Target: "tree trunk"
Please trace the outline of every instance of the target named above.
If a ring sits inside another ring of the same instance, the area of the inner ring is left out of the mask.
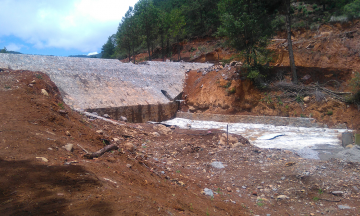
[[[154,43],[152,41],[151,46],[151,52],[153,56],[154,54]]]
[[[168,56],[170,52],[170,37],[171,36],[167,35],[167,42],[166,55]]]
[[[290,0],[286,0],[286,23],[287,33],[288,47],[290,64],[291,70],[293,77],[292,83],[296,84],[298,83],[297,76],[296,68],[294,58],[293,50],[292,46],[291,33],[291,22],[290,5]]]
[[[165,57],[164,52],[165,51],[164,48],[164,35],[162,34],[160,35],[161,45],[161,52],[162,56],[160,57],[164,60],[162,61],[165,61]]]
[[[178,53],[178,61],[182,60],[181,59],[180,52],[181,51],[180,47],[181,49],[180,45],[179,40],[177,35],[177,39],[178,47],[177,45]]]
[[[135,64],[136,63],[135,58],[134,46],[135,47],[133,44],[133,63]]]
[[[128,50],[128,54],[129,62],[131,62],[131,47],[129,45]]]
[[[146,39],[148,52],[149,57],[149,61],[151,61],[151,56],[150,45],[150,41],[148,38]]]

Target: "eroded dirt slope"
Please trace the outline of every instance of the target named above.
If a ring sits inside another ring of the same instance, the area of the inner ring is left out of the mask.
[[[184,97],[185,103],[181,111],[200,112],[223,114],[259,115],[294,117],[311,117],[331,127],[345,125],[349,128],[359,130],[360,124],[359,106],[346,103],[326,94],[318,94],[316,88],[321,87],[336,92],[352,92],[352,88],[349,84],[360,67],[359,47],[360,31],[359,33],[360,22],[358,20],[348,23],[323,24],[317,30],[301,29],[293,31],[294,53],[300,87],[296,90],[286,90],[277,88],[278,82],[291,83],[292,77],[290,73],[286,34],[281,32],[273,39],[269,48],[274,51],[274,62],[270,64],[271,68],[263,81],[268,87],[262,90],[256,88],[253,83],[246,79],[246,72],[239,66],[226,65],[226,67],[218,66],[206,71],[192,71],[188,73],[184,89]],[[219,48],[213,52],[219,52],[220,61],[230,58],[220,54],[226,51]],[[307,91],[306,87],[314,87],[312,91]],[[233,51],[227,50],[228,54]]]

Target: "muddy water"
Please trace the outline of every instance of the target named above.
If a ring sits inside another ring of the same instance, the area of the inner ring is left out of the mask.
[[[278,126],[263,124],[233,123],[229,123],[210,121],[206,121],[192,120],[180,118],[176,118],[162,123],[170,125],[175,125],[185,129],[187,128],[200,130],[215,129],[226,130],[228,124],[229,133],[238,134],[246,138],[254,145],[261,148],[266,148],[287,149],[295,152],[300,156],[304,158],[321,159],[326,160],[332,158],[348,159],[351,161],[360,161],[360,150],[356,146],[352,149],[343,149],[341,141],[341,134],[350,130],[342,129],[314,128],[283,126]]]

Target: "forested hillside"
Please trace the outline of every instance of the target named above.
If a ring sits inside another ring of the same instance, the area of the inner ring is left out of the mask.
[[[246,63],[257,68],[269,61],[268,50],[265,49],[270,39],[276,31],[285,30],[288,22],[288,32],[290,32],[290,27],[295,28],[318,28],[320,24],[328,22],[346,21],[359,16],[360,0],[306,0],[302,1],[288,0],[140,0],[137,4],[129,9],[119,24],[118,31],[109,37],[107,43],[103,45],[102,50],[103,58],[114,58],[131,60],[136,62],[135,55],[140,52],[147,52],[149,61],[153,58],[164,58],[173,55],[175,51],[180,61],[182,48],[180,42],[206,36],[219,37],[225,38],[227,46],[233,48],[244,57]],[[177,44],[174,50],[173,44]],[[160,52],[154,52],[157,48]]]

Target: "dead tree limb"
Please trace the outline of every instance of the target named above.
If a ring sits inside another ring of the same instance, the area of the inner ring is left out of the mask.
[[[86,149],[81,146],[82,145],[77,144],[87,155],[89,153]]]
[[[101,149],[93,153],[86,154],[82,157],[89,159],[91,159],[96,158],[101,156],[106,152],[114,150],[117,150],[118,148],[119,147],[115,144],[111,144],[113,145],[108,145]]]

